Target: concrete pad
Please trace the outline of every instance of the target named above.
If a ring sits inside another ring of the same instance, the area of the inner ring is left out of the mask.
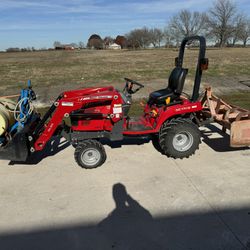
[[[100,168],[92,170],[84,170],[77,166],[73,157],[74,149],[69,147],[44,159],[36,165],[19,164],[11,165],[6,161],[0,160],[0,249],[133,249],[250,249],[250,149],[238,150],[231,150],[227,145],[221,144],[220,137],[207,130],[207,137],[215,138],[209,144],[203,143],[196,155],[184,160],[175,160],[167,158],[155,150],[151,143],[139,145],[125,145],[120,148],[111,149],[109,146],[105,146],[108,158],[105,164]],[[208,138],[203,140],[208,143]]]

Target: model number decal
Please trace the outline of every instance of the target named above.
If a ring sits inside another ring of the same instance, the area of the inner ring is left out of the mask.
[[[74,103],[72,102],[62,102],[62,106],[71,107],[75,106],[74,105]]]
[[[92,96],[80,98],[79,101],[93,100],[106,99],[111,99],[114,97],[110,95],[104,95],[102,96]]]
[[[196,109],[197,107],[197,105],[191,107],[189,106],[190,107],[185,107],[177,108],[176,110],[177,112],[187,110]]]
[[[113,108],[113,112],[114,114],[118,114],[122,113],[122,109],[123,108],[119,107],[114,108],[116,107]]]

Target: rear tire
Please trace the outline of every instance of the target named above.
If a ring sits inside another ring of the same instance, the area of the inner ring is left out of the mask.
[[[99,142],[95,140],[86,140],[81,142],[76,146],[76,147],[74,156],[77,163],[80,167],[87,169],[91,169],[99,167],[106,161],[106,153],[104,148],[102,144]]]
[[[176,118],[166,122],[162,126],[159,135],[159,142],[163,153],[169,157],[175,158],[181,158],[179,159],[187,158],[195,153],[195,152],[199,147],[200,141],[201,143],[200,136],[200,132],[197,126],[191,120],[187,119],[180,118]]]

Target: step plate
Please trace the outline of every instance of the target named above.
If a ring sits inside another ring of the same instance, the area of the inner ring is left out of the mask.
[[[128,131],[134,132],[145,131],[149,131],[153,129],[151,125],[144,119],[146,118],[140,117],[131,117],[128,121],[127,125],[127,129],[125,129],[126,133]]]
[[[149,127],[142,124],[129,124],[128,129],[124,131],[148,131],[152,130],[152,127]]]

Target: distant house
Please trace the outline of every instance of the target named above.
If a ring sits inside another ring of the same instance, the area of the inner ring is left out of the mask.
[[[109,45],[108,48],[108,49],[117,50],[121,50],[121,46],[115,43],[113,43]]]
[[[60,45],[55,47],[55,50],[73,50],[78,49],[78,47],[73,45],[74,44],[62,44]]]
[[[64,45],[64,49],[67,50],[75,50],[75,47],[71,45]]]
[[[20,48],[9,48],[5,51],[8,52],[20,52],[21,51]]]
[[[55,50],[64,50],[64,47],[60,45],[61,46],[55,46]]]

